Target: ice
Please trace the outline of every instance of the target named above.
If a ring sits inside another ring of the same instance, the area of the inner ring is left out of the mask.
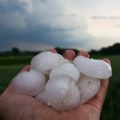
[[[64,57],[59,54],[55,53],[54,53],[47,51],[48,52],[43,52],[37,55],[31,60],[31,64],[30,65],[31,69],[34,69],[39,71],[45,74],[48,74],[50,71],[51,70],[56,67],[63,64],[64,62],[65,64],[65,60]]]
[[[80,76],[80,73],[76,67],[71,63],[66,63],[62,65],[53,69],[50,73],[49,77],[52,78],[52,77],[66,75],[72,78],[73,80],[78,81]]]
[[[29,70],[31,71],[25,71],[20,73],[12,80],[12,84],[15,89],[18,93],[23,93],[28,95],[35,96],[38,92],[43,90],[44,88],[45,82],[45,78],[43,74],[34,70]]]
[[[100,60],[90,59],[82,56],[78,56],[78,58],[77,56],[73,62],[78,70],[85,75],[89,77],[102,79],[106,79],[112,76],[112,73],[111,66],[107,63],[102,60]]]
[[[86,102],[95,95],[98,91],[100,87],[100,80],[96,78],[84,77],[83,78],[79,80],[77,86],[78,84],[78,86],[81,91],[81,97],[80,104],[84,104]]]
[[[56,76],[58,77],[54,77],[49,80],[45,87],[45,90],[48,97],[48,101],[49,105],[50,105],[56,109],[59,110],[66,110],[71,109],[75,107],[80,104],[80,100],[81,92],[77,86],[76,87],[75,81],[70,78],[71,77],[63,76],[58,76],[60,77]]]

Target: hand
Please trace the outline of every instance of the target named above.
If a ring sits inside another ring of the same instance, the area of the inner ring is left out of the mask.
[[[6,120],[98,120],[100,119],[100,115],[104,101],[106,94],[108,86],[109,80],[101,80],[101,87],[99,91],[96,96],[87,102],[83,105],[81,105],[71,110],[65,111],[57,111],[53,109],[53,108],[41,103],[40,101],[30,96],[25,95],[16,93],[12,86],[10,84],[8,87],[5,91],[0,97],[0,116]],[[68,60],[72,60],[75,58],[75,54],[74,51],[70,50],[66,50],[64,54],[64,57],[70,59]],[[89,54],[86,52],[82,51],[77,55],[82,55],[86,57],[89,57]],[[27,71],[29,70],[29,66],[26,66],[26,67],[21,70],[23,71]],[[110,61],[107,59],[102,59],[105,61],[109,63],[110,65]],[[52,51],[55,52],[57,51]]]

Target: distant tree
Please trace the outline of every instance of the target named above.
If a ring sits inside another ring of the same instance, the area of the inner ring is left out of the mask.
[[[106,48],[102,48],[97,52],[104,54],[120,54],[120,43],[116,43],[112,46],[110,46]]]
[[[120,43],[117,43],[113,45],[113,49],[115,53],[119,53],[120,55]]]
[[[97,54],[99,52],[93,49],[88,53],[93,54]]]
[[[20,48],[15,47],[11,49],[12,54],[14,55],[18,55],[22,52],[18,49]]]
[[[60,47],[56,47],[55,49],[58,53],[62,55],[63,54],[65,49]]]

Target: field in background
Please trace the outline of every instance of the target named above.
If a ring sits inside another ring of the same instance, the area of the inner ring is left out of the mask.
[[[120,120],[119,113],[120,115],[120,55],[111,55],[107,56],[111,61],[112,62],[113,74],[112,79],[111,77],[110,82],[107,95],[102,112],[101,119],[102,120]],[[15,57],[17,58],[11,57],[8,58],[4,57],[0,58],[0,94],[4,91],[7,86],[12,78],[26,65],[29,64],[30,60],[32,57],[33,56],[29,56],[25,57]],[[104,58],[105,56],[106,55],[92,55],[93,58]]]

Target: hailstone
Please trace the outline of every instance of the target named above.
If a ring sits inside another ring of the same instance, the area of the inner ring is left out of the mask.
[[[101,60],[90,59],[82,56],[79,56],[75,58],[73,62],[78,70],[85,75],[89,77],[102,79],[106,79],[110,77],[111,77],[112,73],[111,66],[107,63],[105,61]]]
[[[65,64],[65,60],[64,57],[57,53],[52,53],[54,52],[46,51],[48,52],[43,52],[39,54],[34,57],[33,58],[31,61],[30,67],[32,68],[30,69],[34,69],[41,72],[46,75],[47,73],[48,75],[50,71],[54,68],[58,66],[63,64],[64,62]]]
[[[84,104],[86,102],[95,95],[98,91],[100,87],[100,80],[96,78],[84,77],[81,79],[80,78],[77,84],[79,88],[81,91],[81,97],[80,104]]]
[[[53,69],[50,73],[49,77],[52,78],[52,77],[66,75],[72,78],[73,80],[78,81],[80,76],[80,72],[78,70],[72,63],[68,62],[64,64]]]
[[[45,91],[40,91],[35,97],[43,103],[46,103],[47,105],[48,100],[48,96],[46,95],[46,91],[44,90]]]
[[[16,92],[21,93],[27,94],[28,95],[35,96],[36,94],[44,89],[45,82],[45,78],[43,74],[34,70],[29,70],[31,71],[25,71],[21,72],[12,80],[12,84],[14,88],[16,91]]]
[[[71,109],[79,105],[80,103],[81,92],[78,87],[75,83],[75,81],[71,78],[67,76],[62,75],[64,76],[60,76],[54,77],[49,80],[48,81],[45,87],[45,91],[48,98],[48,105],[50,105],[54,108],[58,110],[66,110]]]

